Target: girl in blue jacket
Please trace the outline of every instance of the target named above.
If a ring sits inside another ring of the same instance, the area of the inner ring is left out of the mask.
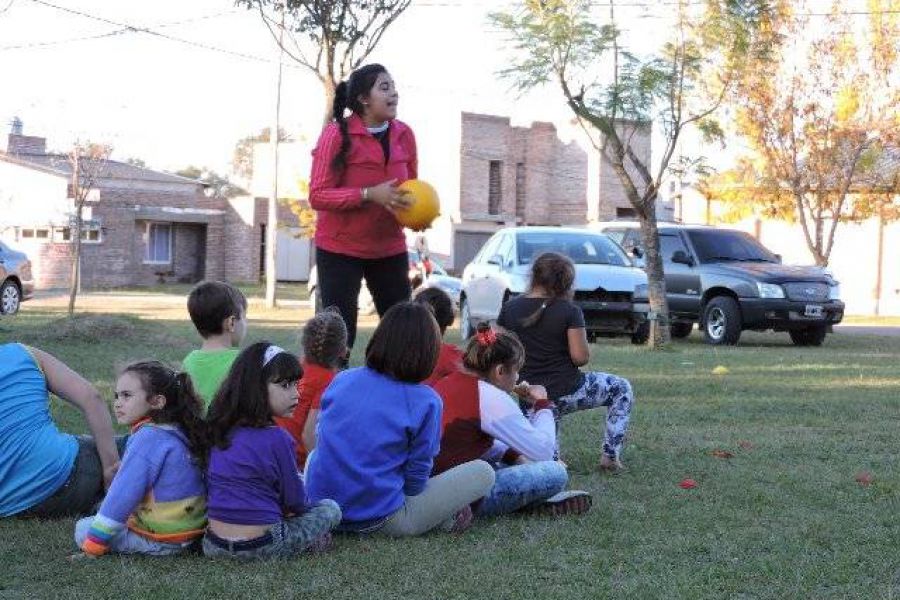
[[[431,312],[426,306],[404,301],[386,312],[366,348],[366,366],[341,372],[322,396],[316,448],[309,460],[306,475],[307,493],[311,502],[331,497],[342,507],[343,519],[340,530],[364,533],[376,532],[395,537],[419,535],[436,528],[456,532],[467,529],[472,520],[470,504],[485,496],[494,484],[494,470],[485,462],[477,459],[430,478],[434,459],[439,450],[442,405],[439,396],[429,387],[421,383],[431,374],[437,360],[441,339],[439,328]]]

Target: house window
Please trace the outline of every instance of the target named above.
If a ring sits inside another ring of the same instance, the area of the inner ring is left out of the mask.
[[[525,167],[524,163],[517,163],[516,166],[515,191],[515,209],[517,217],[524,220],[525,216]]]
[[[96,244],[102,242],[102,227],[97,223],[92,223],[86,222],[82,224],[81,239],[83,243]],[[57,226],[52,228],[52,241],[56,243],[67,243],[72,241],[71,227],[65,226]]]
[[[489,164],[488,214],[493,215],[500,215],[501,193],[501,161],[495,161],[491,160]]]
[[[616,219],[632,219],[637,217],[637,214],[634,208],[630,208],[616,207]]]
[[[146,243],[146,249],[144,262],[151,264],[167,264],[171,262],[172,230],[171,224],[167,223],[148,223],[145,237]]]
[[[34,240],[42,242],[46,242],[50,240],[50,229],[45,227],[24,227],[19,229],[19,240]]]

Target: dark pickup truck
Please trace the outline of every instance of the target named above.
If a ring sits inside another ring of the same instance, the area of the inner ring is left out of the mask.
[[[673,337],[687,337],[695,322],[699,322],[707,342],[716,345],[732,345],[737,343],[743,330],[764,330],[787,331],[796,346],[817,346],[822,344],[832,325],[841,322],[845,305],[839,298],[839,283],[821,267],[782,265],[780,256],[774,254],[745,232],[710,227],[666,223],[658,226]],[[642,257],[643,249],[638,224],[612,222],[601,226],[601,230],[615,240],[633,256]]]

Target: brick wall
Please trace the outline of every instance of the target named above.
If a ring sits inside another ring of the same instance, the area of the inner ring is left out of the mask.
[[[524,167],[524,178],[518,181],[518,185],[524,185],[524,212],[517,217],[519,222],[531,224],[578,224],[586,222],[587,208],[587,155],[578,144],[561,142],[554,124],[537,122],[528,127],[511,127],[509,118],[469,113],[462,113],[460,213],[463,221],[490,221],[513,224],[517,221],[516,198],[517,193],[517,164]],[[489,215],[489,166],[491,161],[501,161],[501,194],[500,209],[496,215]]]
[[[619,208],[628,210],[633,209],[619,177],[606,160],[600,160],[600,175],[598,207],[598,220],[610,220],[615,219]],[[635,153],[645,165],[650,165],[651,145],[651,138],[650,125],[646,123],[627,122],[619,126],[620,135],[626,137],[631,135],[631,147]],[[639,180],[636,172],[632,168],[629,172],[635,181]],[[638,189],[642,194],[643,186]]]

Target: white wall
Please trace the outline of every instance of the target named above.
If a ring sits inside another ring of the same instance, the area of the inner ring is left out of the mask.
[[[68,224],[68,216],[74,209],[72,201],[66,198],[68,178],[26,168],[0,160],[0,235],[5,239],[14,234],[8,228],[19,225],[31,225]]]

